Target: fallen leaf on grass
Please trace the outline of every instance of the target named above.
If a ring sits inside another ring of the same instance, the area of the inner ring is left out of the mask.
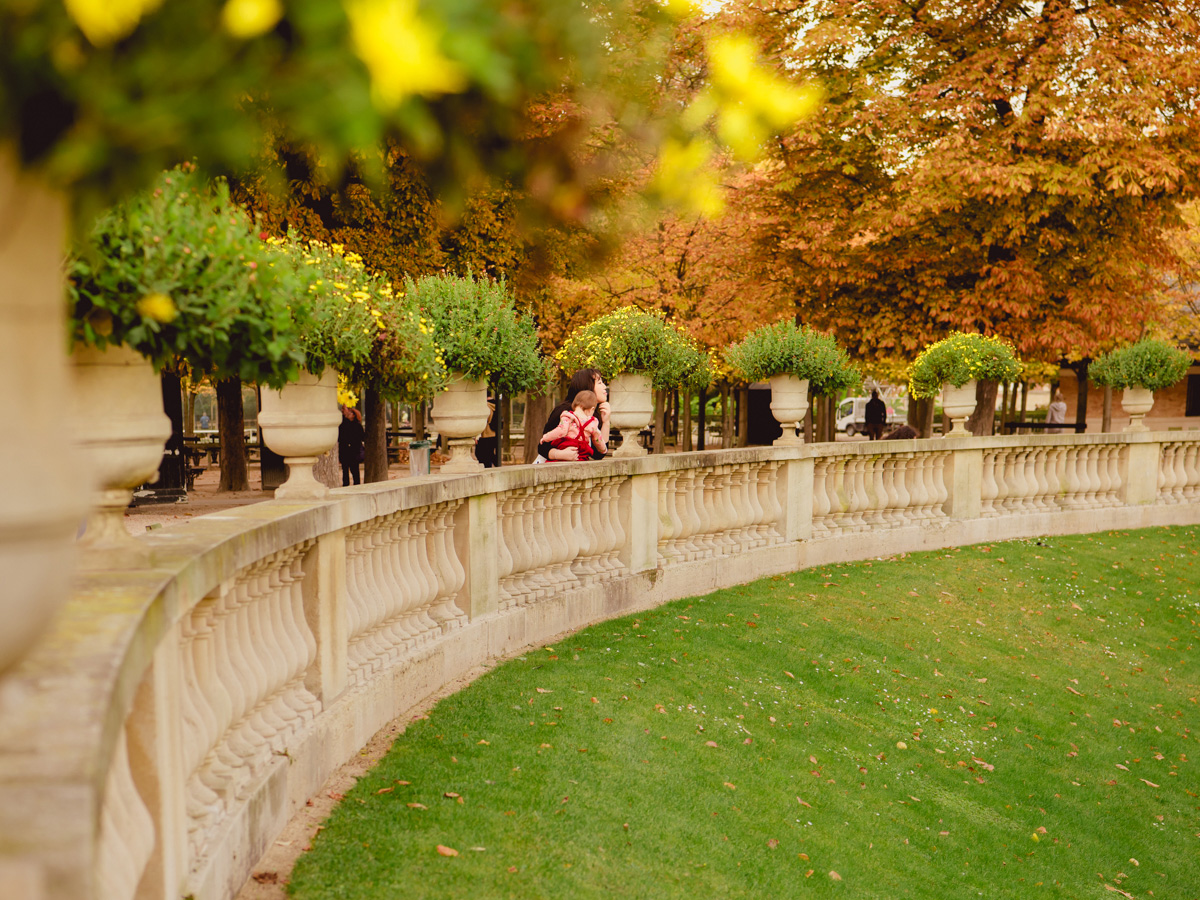
[[[540,687],[536,688],[536,693],[546,694],[554,691],[551,689],[546,689]]]
[[[459,855],[456,849],[443,845],[439,844],[436,848],[438,854],[445,857],[456,857]]]
[[[490,742],[482,739],[476,743],[479,745],[486,745],[484,746],[490,745]]]
[[[796,679],[795,678],[794,674],[789,671],[784,670],[784,674],[788,677],[794,679]]]
[[[1158,788],[1161,786],[1146,779],[1142,778],[1141,781],[1150,786],[1154,788]]]
[[[443,797],[453,799],[460,798],[460,795],[458,793],[449,791],[444,793]]]
[[[804,807],[808,808],[812,808],[811,804],[810,804],[803,800],[798,796],[796,798],[798,803]]]
[[[728,782],[724,782],[724,786],[729,789],[732,790],[736,790],[736,785],[732,783]]]
[[[705,742],[705,746],[712,748],[717,748],[718,746],[717,742],[710,740]]]
[[[1134,900],[1134,895],[1131,894],[1112,885],[1106,883],[1104,886],[1109,891],[1118,893],[1123,896],[1129,898],[1129,900]]]
[[[802,852],[798,854],[798,858],[808,861],[809,860],[809,856],[805,853]]]
[[[507,872],[511,874],[514,873],[518,872],[518,868],[515,866],[512,866],[508,867]]]
[[[411,782],[404,780],[397,780],[396,783],[402,786],[409,786]]]
[[[389,787],[385,788],[381,788],[374,793],[378,794],[382,794],[389,793],[394,791],[394,787]]]
[[[327,793],[332,800],[339,801],[344,799],[344,794],[337,792],[331,791]]]
[[[842,877],[836,871],[832,870],[828,873],[831,880],[837,881],[841,881]]]
[[[418,802],[411,802],[406,805],[410,808],[424,810],[428,808],[426,806]]]
[[[1086,696],[1071,686],[1066,686],[1066,690],[1071,693],[1078,696]]]
[[[775,849],[779,846],[779,841],[773,838],[768,840],[767,844],[770,849]]]

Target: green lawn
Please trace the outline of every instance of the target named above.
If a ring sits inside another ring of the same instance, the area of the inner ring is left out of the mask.
[[[296,898],[763,898],[841,896],[860,898],[1200,897],[1200,528],[1175,528],[1000,543],[819,568],[669,604],[645,615],[606,622],[500,666],[408,728],[374,772],[349,793],[292,875]]]

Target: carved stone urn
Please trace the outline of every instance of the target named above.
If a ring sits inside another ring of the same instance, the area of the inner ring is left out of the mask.
[[[1144,388],[1126,388],[1122,393],[1121,404],[1123,409],[1130,417],[1130,422],[1123,432],[1145,432],[1149,430],[1143,421],[1145,415],[1150,412],[1154,404],[1153,392]]]
[[[947,383],[943,385],[942,405],[945,415],[951,419],[953,428],[943,437],[958,436],[970,436],[970,432],[966,427],[966,422],[976,409],[976,380],[970,380],[960,387],[955,387],[951,384]]]
[[[132,489],[155,479],[171,429],[170,421],[163,410],[161,377],[148,360],[132,348],[113,344],[102,349],[76,344],[71,357],[74,385],[71,420],[74,443],[86,459],[86,469],[92,478],[91,511],[81,542],[84,546],[119,546],[133,543],[123,524],[124,512],[132,498]]]
[[[258,422],[263,440],[270,449],[283,456],[288,469],[288,479],[274,491],[276,499],[319,500],[328,496],[329,488],[314,478],[313,467],[319,457],[337,443],[339,425],[342,417],[337,405],[337,373],[327,366],[320,377],[303,370],[297,381],[287,384],[281,390],[262,389]]]
[[[447,439],[450,458],[441,468],[442,474],[461,474],[481,471],[484,467],[474,457],[474,441],[487,425],[490,415],[487,403],[487,384],[484,380],[466,381],[461,373],[453,373],[446,388],[434,397],[431,407],[434,428]]]
[[[608,400],[610,408],[610,426],[619,429],[623,437],[622,445],[612,454],[613,458],[643,457],[648,453],[637,439],[638,433],[649,425],[653,416],[654,405],[650,377],[640,373],[626,373],[614,377],[608,385]]]
[[[796,433],[801,426],[809,408],[808,393],[809,381],[789,375],[777,375],[770,378],[771,396],[770,408],[773,415],[783,428],[783,435],[774,441],[774,446],[793,446],[803,444],[803,438]]]

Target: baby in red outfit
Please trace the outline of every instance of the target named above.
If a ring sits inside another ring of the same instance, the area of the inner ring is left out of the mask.
[[[600,426],[594,414],[598,401],[597,394],[589,390],[578,391],[572,402],[572,409],[563,413],[558,426],[543,435],[543,440],[549,442],[553,448],[559,449],[572,448],[578,450],[580,460],[591,459],[594,450],[603,455],[607,449],[600,436]]]

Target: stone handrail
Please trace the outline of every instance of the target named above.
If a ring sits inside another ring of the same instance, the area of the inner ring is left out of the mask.
[[[72,597],[49,632],[0,685],[0,895],[40,900],[228,899],[299,807],[382,726],[469,670],[589,623],[710,590],[827,562],[1014,537],[1200,522],[1200,438],[1160,435],[1051,435],[833,444],[691,453],[595,463],[513,467],[457,478],[431,477],[344,489],[327,502],[265,502],[145,535],[135,558],[86,558]]]

